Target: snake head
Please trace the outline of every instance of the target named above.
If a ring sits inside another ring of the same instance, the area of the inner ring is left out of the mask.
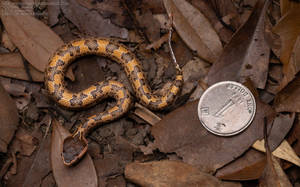
[[[81,136],[79,133],[79,136],[70,136],[64,139],[63,144],[62,156],[63,162],[66,166],[71,166],[75,164],[84,156],[87,151],[88,146],[88,142],[84,136]]]

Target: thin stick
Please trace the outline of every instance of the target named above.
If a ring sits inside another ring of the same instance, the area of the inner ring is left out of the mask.
[[[173,23],[173,17],[170,13],[169,17],[170,21],[169,30],[169,34],[168,43],[170,51],[170,53],[173,63],[177,66],[175,67],[179,66],[178,64],[175,56],[171,45],[171,41],[173,29],[172,25]]]

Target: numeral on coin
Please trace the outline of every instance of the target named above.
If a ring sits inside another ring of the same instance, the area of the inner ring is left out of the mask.
[[[227,126],[223,123],[219,123],[219,121],[214,128],[218,131],[221,131],[223,126],[225,127]]]
[[[204,115],[209,115],[209,107],[203,107],[199,110],[201,110],[201,114]]]
[[[228,100],[214,115],[215,117],[219,117],[223,116],[224,113],[227,109],[228,111],[228,108],[232,106],[233,104],[234,106],[234,103],[232,99]]]

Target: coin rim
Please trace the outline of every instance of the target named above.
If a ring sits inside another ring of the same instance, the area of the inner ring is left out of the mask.
[[[233,81],[223,81],[216,83],[211,86],[207,89],[206,89],[202,95],[199,100],[198,107],[198,117],[202,125],[210,132],[216,135],[223,136],[231,136],[236,135],[245,130],[252,122],[256,114],[256,103],[255,98],[252,93],[247,87],[240,83]],[[246,125],[245,125],[240,129],[231,133],[220,133],[213,130],[209,128],[201,118],[200,115],[200,106],[203,101],[203,99],[207,93],[209,93],[210,90],[220,85],[227,84],[229,83],[234,84],[243,88],[250,93],[251,94],[249,94],[253,101],[253,112],[250,119],[247,123]]]

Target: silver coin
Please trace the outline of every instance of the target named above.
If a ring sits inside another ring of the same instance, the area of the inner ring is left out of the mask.
[[[253,95],[248,88],[239,83],[231,81],[225,81],[214,84],[210,87],[204,92],[199,101],[198,108],[198,115],[201,122],[204,127],[209,131],[217,135],[224,136],[229,136],[237,134],[241,132],[247,128],[251,123],[255,115],[256,109],[256,104],[255,99]]]

